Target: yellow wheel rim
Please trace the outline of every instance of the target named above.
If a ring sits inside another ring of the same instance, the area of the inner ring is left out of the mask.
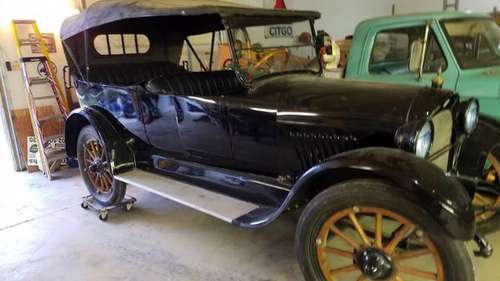
[[[398,281],[431,280],[444,281],[445,279],[442,260],[435,246],[428,236],[414,224],[407,219],[391,211],[385,209],[372,207],[356,207],[349,209],[345,209],[333,214],[322,226],[316,240],[317,258],[324,277],[329,281],[357,280],[355,281],[371,280],[355,257],[362,251],[370,250],[378,252],[387,257],[387,260],[391,261],[392,267],[390,274],[377,280],[394,280]]]

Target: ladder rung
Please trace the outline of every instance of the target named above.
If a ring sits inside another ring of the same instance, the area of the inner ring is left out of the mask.
[[[13,20],[13,23],[18,24],[33,24],[37,21],[33,20]]]
[[[43,100],[50,99],[54,99],[57,97],[53,96],[49,95],[50,96],[45,96],[33,97],[34,100]]]
[[[38,119],[38,120],[40,123],[52,120],[59,119],[63,119],[64,121],[64,115],[60,114],[56,114],[56,115],[47,116],[39,118]]]
[[[48,59],[44,56],[36,56],[32,57],[23,57],[21,58],[21,62],[25,63],[28,62],[36,62],[45,61]]]
[[[51,81],[47,78],[29,78],[29,84],[32,85],[41,84],[50,83]]]
[[[66,152],[65,150],[55,150],[57,151],[52,151],[46,154],[47,158],[47,159],[49,163],[54,161],[63,159],[67,157]]]

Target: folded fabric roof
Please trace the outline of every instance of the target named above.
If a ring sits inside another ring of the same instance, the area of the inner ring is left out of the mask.
[[[61,28],[61,38],[64,40],[73,36],[83,31],[109,23],[130,19],[150,17],[173,16],[217,15],[228,22],[235,18],[242,17],[271,17],[279,23],[280,19],[284,21],[288,18],[299,19],[316,19],[320,17],[320,13],[312,11],[280,10],[257,8],[225,1],[217,0],[144,0],[140,1],[136,0],[108,0],[95,2],[91,5],[83,12],[78,15],[72,16],[64,21]]]

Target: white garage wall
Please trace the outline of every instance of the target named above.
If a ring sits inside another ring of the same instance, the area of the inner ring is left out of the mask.
[[[398,14],[403,13],[410,13],[431,11],[442,10],[443,8],[443,1],[439,0],[395,0],[394,2],[396,6],[396,11]],[[500,9],[500,0],[459,0],[459,9],[463,11],[484,12],[492,12],[494,7],[496,6]],[[451,0],[449,2],[451,5],[455,1]]]
[[[374,17],[391,15],[392,11],[392,6],[395,5],[396,14],[401,14],[432,11],[441,11],[443,8],[443,0],[351,0],[347,1],[343,0],[285,0],[286,4],[289,9],[301,9],[316,10],[322,12],[322,18],[316,24],[317,29],[324,29],[336,39],[341,39],[348,35],[352,34],[356,25],[363,20]],[[500,0],[460,0],[460,10],[466,11],[467,10],[478,12],[492,12],[496,5],[500,10]],[[274,5],[275,0],[264,0],[264,3],[270,7]]]
[[[366,19],[381,16],[391,15],[393,0],[351,0],[347,1],[343,0],[310,0],[306,1],[302,0],[285,0],[288,8],[291,9],[299,9],[316,10],[322,12],[322,18],[317,21],[316,28],[318,30],[322,29],[326,31],[335,39],[342,39],[346,36],[352,34],[356,25],[360,22]]]

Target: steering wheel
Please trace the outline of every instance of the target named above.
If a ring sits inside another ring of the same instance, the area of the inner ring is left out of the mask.
[[[286,60],[284,64],[282,65],[284,65],[288,64],[289,58],[288,53],[289,55],[289,51],[286,49],[278,49],[267,54],[263,57],[255,64],[253,66],[254,69],[256,70],[260,68],[265,64],[268,64],[269,60],[275,56],[281,54],[285,54],[286,56]]]
[[[228,70],[229,68],[230,70],[232,66],[232,62],[233,62],[231,58],[226,59],[223,63],[223,69]]]

